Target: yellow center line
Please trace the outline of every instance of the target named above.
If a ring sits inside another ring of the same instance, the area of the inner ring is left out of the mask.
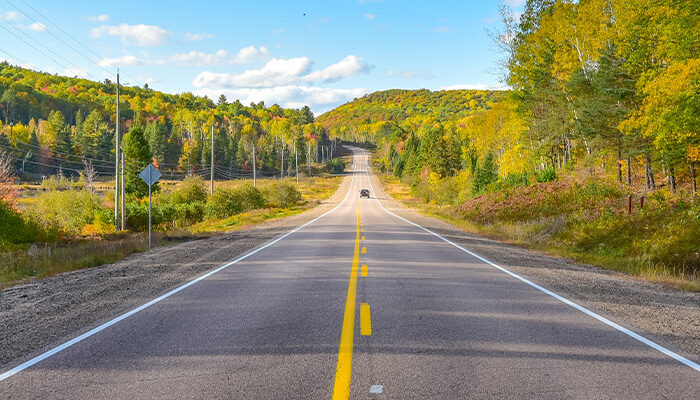
[[[370,307],[368,303],[361,303],[360,308],[360,317],[361,321],[360,326],[361,336],[368,336],[372,334],[371,322]]]
[[[360,203],[358,203],[357,216],[357,224],[355,246],[347,294],[337,363],[333,394],[332,400],[349,399],[350,395],[350,387],[352,371],[352,361],[356,299],[357,280],[359,259],[360,239]]]
[[[363,237],[360,239],[365,240],[365,236],[361,236]]]
[[[362,247],[362,254],[366,254],[366,247]]]
[[[362,265],[361,270],[361,276],[365,277],[368,276],[368,269],[367,265]]]

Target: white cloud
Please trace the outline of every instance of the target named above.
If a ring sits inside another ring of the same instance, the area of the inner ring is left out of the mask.
[[[114,58],[104,58],[98,62],[98,65],[102,67],[110,67],[114,66],[117,67],[136,66],[151,65],[155,63],[147,58],[141,58],[131,55],[125,55],[125,56]]]
[[[185,36],[184,40],[187,42],[194,42],[203,40],[208,38],[212,38],[215,36],[212,34],[206,33],[196,34],[190,33],[186,33]]]
[[[164,44],[166,38],[172,35],[172,32],[166,30],[158,26],[141,24],[137,25],[121,24],[117,26],[109,25],[103,25],[92,30],[91,36],[97,38],[107,35],[112,36],[119,36],[124,44],[135,44],[142,47],[151,46],[159,46]]]
[[[21,15],[18,13],[14,11],[7,11],[7,12],[0,14],[0,17],[8,21],[13,21],[21,19]]]
[[[193,85],[200,88],[205,87],[225,88],[240,87],[254,88],[269,87],[287,85],[294,82],[301,76],[307,73],[312,65],[312,61],[305,57],[298,57],[287,59],[273,59],[267,62],[262,68],[248,70],[240,74],[216,73],[209,71],[205,71],[199,74],[193,81]]]
[[[110,18],[110,16],[106,14],[100,14],[102,15],[84,17],[87,20],[93,22],[98,22],[102,23],[107,22]]]
[[[440,90],[509,90],[508,86],[501,84],[490,85],[481,83],[475,84],[458,84],[441,87]]]
[[[344,59],[321,70],[315,71],[303,77],[303,81],[314,82],[312,81],[327,82],[334,82],[344,78],[352,77],[361,73],[365,73],[372,69],[374,65],[364,63],[362,57],[358,57],[353,55],[348,55]]]
[[[377,17],[375,15],[370,13],[366,13],[365,15],[364,13],[364,17],[369,20],[373,20]]]
[[[28,26],[28,30],[29,29],[33,31],[44,31],[46,30],[46,26],[43,23],[39,22],[35,22]]]
[[[514,7],[520,7],[524,5],[526,0],[504,0],[504,3],[509,6]]]
[[[194,50],[187,53],[178,53],[170,57],[169,61],[184,66],[201,66],[224,65],[239,64],[251,62],[269,57],[270,55],[266,47],[262,46],[258,48],[254,46],[248,46],[239,50],[237,54],[233,55],[226,50],[221,49],[214,53],[206,53]]]
[[[451,29],[447,27],[442,26],[434,28],[434,31],[440,33],[447,33],[451,32]]]
[[[222,93],[226,95],[229,100],[238,99],[244,104],[262,101],[269,105],[276,103],[283,107],[298,108],[308,105],[316,115],[329,110],[336,106],[368,93],[364,88],[342,89],[327,88],[312,86],[306,86],[286,85],[276,87],[264,88],[214,89],[199,89],[194,93],[201,96],[206,95],[212,98],[216,98]]]

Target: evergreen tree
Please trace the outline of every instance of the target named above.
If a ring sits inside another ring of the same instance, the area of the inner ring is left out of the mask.
[[[165,124],[158,119],[148,124],[144,133],[149,145],[150,150],[153,157],[160,164],[165,164],[167,141],[167,133]]]
[[[132,193],[142,197],[148,194],[148,185],[137,175],[152,161],[152,155],[148,143],[145,139],[143,129],[138,125],[131,128],[125,136],[122,143],[125,160],[125,188],[128,193]],[[157,189],[157,185],[153,185],[153,190]]]
[[[497,177],[497,169],[493,161],[493,155],[488,152],[481,166],[478,167],[472,185],[472,195],[476,196],[485,192],[489,184],[496,181]]]

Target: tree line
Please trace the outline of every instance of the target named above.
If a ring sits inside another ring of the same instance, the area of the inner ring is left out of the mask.
[[[136,173],[150,161],[166,173],[188,175],[209,173],[213,136],[215,175],[218,179],[250,176],[254,153],[258,174],[291,174],[295,158],[302,167],[311,161],[323,161],[331,158],[335,145],[326,129],[314,122],[314,116],[309,107],[286,109],[277,105],[267,106],[262,102],[245,106],[237,100],[231,102],[223,95],[216,101],[188,93],[169,95],[146,88],[126,87],[121,89],[119,125],[121,132],[126,132],[122,141],[129,180],[134,180],[128,187],[134,190]],[[10,154],[14,160],[16,173],[36,174],[77,174],[87,161],[101,175],[114,175],[116,110],[116,87],[111,81],[95,82],[82,79],[55,76],[13,66],[3,62],[0,66],[0,106],[4,120],[0,125],[0,150]]]

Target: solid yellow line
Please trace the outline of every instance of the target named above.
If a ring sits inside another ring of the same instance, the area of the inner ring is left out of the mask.
[[[366,247],[362,247],[362,254],[366,254]]]
[[[368,336],[372,334],[371,322],[370,307],[368,303],[361,303],[360,311],[360,315],[361,327],[360,326],[361,335]]]
[[[357,280],[359,259],[360,239],[360,204],[358,202],[356,238],[353,259],[348,288],[339,348],[333,394],[332,400],[347,400],[350,396],[350,389],[352,366],[352,358],[353,346]]]
[[[361,276],[365,277],[368,276],[368,269],[367,265],[362,265],[361,270]]]

